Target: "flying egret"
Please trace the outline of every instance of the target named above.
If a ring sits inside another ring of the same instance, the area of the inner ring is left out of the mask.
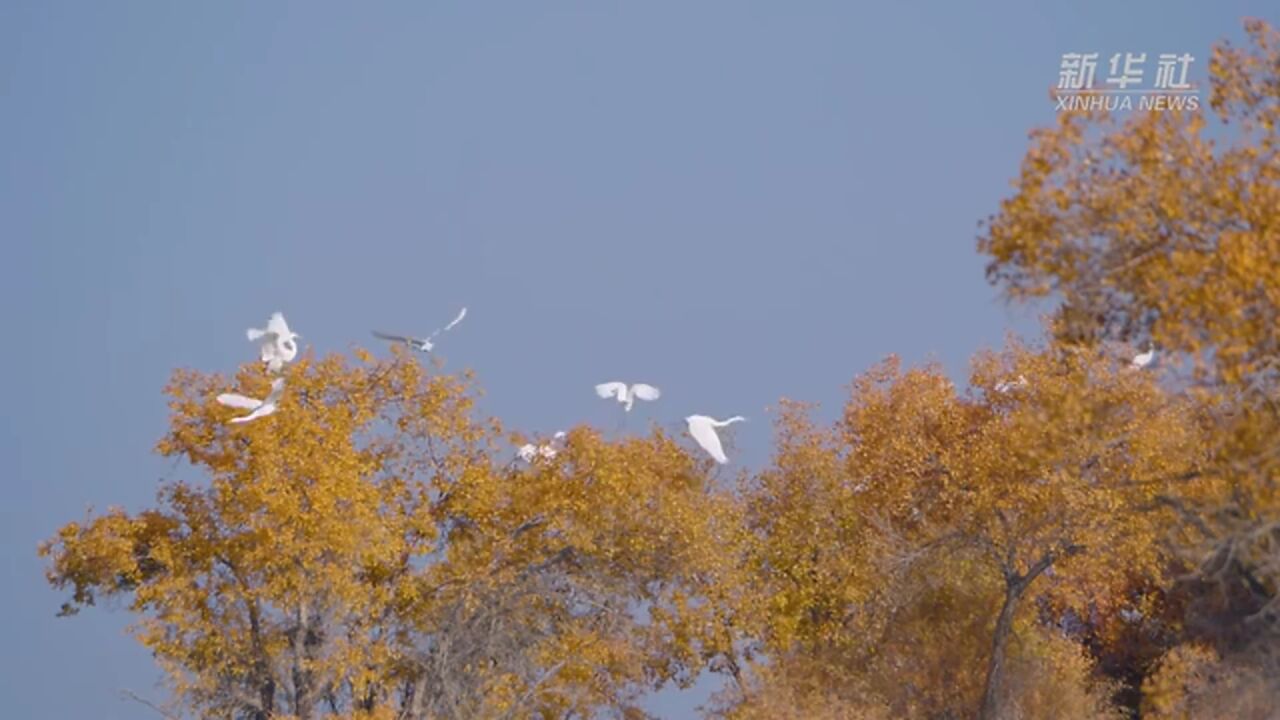
[[[448,324],[423,338],[393,334],[376,331],[372,333],[376,338],[404,344],[413,350],[424,352],[431,352],[434,347],[434,340],[439,334],[450,330],[462,321],[466,317],[467,308],[463,307],[456,317]]]
[[[234,393],[226,393],[218,395],[216,399],[219,403],[229,407],[251,410],[249,415],[233,418],[228,422],[235,423],[242,423],[272,414],[276,411],[284,389],[284,378],[275,378],[271,384],[271,391],[265,399],[261,400]]]
[[[1024,375],[1019,375],[1017,379],[1013,381],[1003,381],[994,385],[994,390],[998,393],[1005,394],[1017,389],[1028,386],[1028,382]]]
[[[1148,344],[1148,349],[1144,352],[1134,356],[1130,364],[1131,369],[1142,369],[1148,367],[1155,361],[1156,353],[1154,346]]]
[[[251,328],[246,331],[249,341],[261,341],[260,357],[271,372],[279,372],[285,363],[292,361],[297,355],[296,339],[302,337],[290,330],[281,312],[275,312],[270,317],[265,329]]]
[[[635,400],[656,401],[661,395],[659,388],[643,383],[635,383],[628,387],[626,383],[618,381],[597,384],[594,389],[600,398],[614,397],[625,406],[624,410],[628,412],[632,409]]]
[[[552,459],[557,455],[558,451],[555,446],[556,442],[561,441],[567,436],[563,430],[554,434],[552,442],[540,445],[536,445],[528,443],[520,447],[517,452],[518,457],[526,463],[531,463],[539,457],[546,459]]]
[[[417,338],[374,331],[371,333],[377,338],[407,345],[410,349],[422,352],[428,352],[432,350],[434,346],[432,342],[427,338]]]
[[[725,464],[729,461],[723,450],[716,428],[728,426],[736,422],[743,422],[747,419],[738,415],[723,421],[720,421],[708,416],[692,415],[685,418],[690,433],[693,438],[717,463]]]

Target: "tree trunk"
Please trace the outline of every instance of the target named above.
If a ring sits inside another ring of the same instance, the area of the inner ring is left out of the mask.
[[[295,612],[296,626],[294,630],[292,679],[294,688],[294,714],[301,720],[312,720],[314,713],[314,696],[312,684],[313,674],[309,666],[310,656],[308,637],[311,621],[307,603],[301,602]]]
[[[254,684],[259,692],[259,706],[252,714],[253,720],[269,720],[274,711],[274,703],[276,688],[262,639],[260,617],[256,603],[251,600],[245,600],[249,613],[251,637],[251,642],[254,654],[253,671]]]
[[[991,654],[988,666],[982,703],[978,716],[979,720],[998,720],[1000,708],[999,694],[1003,685],[1005,666],[1005,651],[1017,605],[1025,585],[1015,579],[1013,583],[1007,583],[1004,601],[997,620],[993,636]]]
[[[1006,587],[1005,598],[998,617],[993,635],[991,655],[989,661],[982,702],[978,715],[978,720],[997,720],[1000,716],[1000,693],[1003,687],[1005,668],[1005,653],[1018,603],[1029,585],[1055,561],[1056,552],[1048,552],[1033,565],[1025,575],[1018,575],[1012,567],[1006,566],[1004,573]],[[1066,548],[1066,554],[1071,555],[1081,549],[1075,546]]]
[[[428,676],[425,670],[418,670],[422,674],[413,681],[409,691],[407,703],[400,715],[401,720],[419,720],[424,717],[425,711],[428,680]]]

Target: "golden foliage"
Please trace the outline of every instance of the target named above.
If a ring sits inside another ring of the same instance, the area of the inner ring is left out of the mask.
[[[1029,589],[1060,612],[1115,614],[1134,577],[1160,578],[1164,565],[1161,527],[1172,517],[1159,501],[1163,494],[1186,492],[1203,457],[1192,406],[1160,389],[1150,374],[1134,372],[1104,355],[1052,348],[1036,353],[1015,344],[1004,354],[978,356],[967,393],[962,395],[936,367],[904,371],[893,358],[858,378],[841,421],[829,430],[813,426],[799,406],[789,406],[779,422],[777,458],[747,493],[748,519],[759,541],[752,545],[765,619],[761,632],[769,657],[822,655],[826,664],[855,669],[873,680],[869,687],[901,717],[932,716],[974,707],[982,693],[993,640],[1002,653],[1008,634],[1028,643],[1035,620],[1021,612]],[[1002,392],[995,387],[1007,377],[1023,377],[1026,383]],[[1061,694],[1044,689],[1044,699]]]
[[[1058,338],[1069,345],[1107,347],[1105,340],[1155,341],[1168,364],[1170,385],[1196,405],[1206,458],[1198,482],[1155,498],[1179,514],[1165,528],[1186,569],[1219,586],[1221,595],[1246,595],[1235,602],[1243,619],[1273,613],[1280,568],[1274,560],[1280,516],[1280,456],[1275,439],[1280,433],[1280,172],[1280,33],[1262,20],[1246,21],[1247,47],[1219,44],[1210,63],[1210,104],[1221,125],[1212,128],[1208,113],[1138,113],[1121,118],[1103,113],[1064,113],[1056,127],[1036,132],[1012,196],[988,222],[978,247],[990,257],[989,277],[1015,299],[1053,295],[1064,302],[1054,322]],[[1215,629],[1215,643],[1232,634],[1259,635],[1253,628]]]
[[[1215,133],[1204,114],[1069,112],[1034,134],[1013,194],[987,223],[978,247],[991,258],[987,275],[1013,299],[1060,299],[1047,347],[1008,346],[975,357],[964,388],[934,366],[906,369],[893,357],[856,378],[837,421],[824,426],[801,404],[783,403],[771,465],[730,489],[711,482],[709,462],[659,431],[611,442],[589,427],[574,428],[556,457],[516,464],[498,421],[477,416],[471,377],[441,375],[406,358],[301,358],[287,370],[287,390],[279,412],[242,426],[212,398],[224,389],[263,394],[268,380],[255,365],[233,379],[179,370],[167,389],[173,415],[158,452],[190,462],[192,479],[163,483],[154,508],[132,513],[116,509],[64,526],[44,547],[51,584],[70,591],[64,613],[117,597],[137,616],[136,635],[166,668],[183,709],[211,718],[496,718],[641,717],[638,696],[663,683],[689,684],[707,669],[730,678],[713,713],[728,718],[1108,718],[1117,716],[1117,681],[1099,676],[1101,665],[1125,682],[1151,718],[1267,717],[1276,693],[1267,662],[1280,595],[1280,338],[1280,35],[1260,20],[1247,23],[1250,48],[1218,47],[1211,62],[1211,106],[1224,125]],[[1134,343],[1158,343],[1168,372],[1127,368]]]
[[[1211,648],[1190,644],[1176,646],[1162,658],[1156,671],[1143,683],[1142,716],[1160,720],[1266,720],[1274,716],[1276,704],[1280,691],[1275,682],[1255,667],[1226,662]]]
[[[350,367],[340,358],[303,359],[288,369],[287,392],[278,413],[241,426],[226,424],[233,413],[212,400],[227,384],[217,377],[179,371],[168,388],[174,415],[159,452],[189,460],[208,482],[169,482],[160,489],[159,508],[132,515],[119,510],[64,527],[43,551],[52,558],[51,583],[73,589],[69,611],[105,596],[126,596],[140,618],[136,634],[165,666],[182,698],[205,717],[317,717],[319,711],[428,717],[494,717],[538,711],[590,713],[596,706],[619,704],[661,679],[690,680],[724,639],[712,604],[690,602],[721,574],[733,536],[733,504],[709,491],[705,465],[660,434],[619,444],[606,443],[590,430],[576,430],[557,459],[524,470],[501,455],[498,423],[477,421],[467,380],[428,373],[406,359]],[[267,383],[257,369],[245,369],[234,384],[251,395]]]
[[[1280,239],[1280,162],[1276,120],[1280,117],[1280,53],[1277,31],[1259,20],[1245,25],[1254,45],[1251,52],[1223,45],[1215,49],[1210,69],[1211,103],[1225,126],[1222,133],[1209,133],[1205,115],[1178,111],[1128,114],[1123,118],[1103,113],[1061,112],[1057,127],[1035,132],[1014,194],[989,221],[978,247],[991,257],[988,274],[1016,299],[1053,293],[1065,300],[1062,330],[1069,339],[1151,337],[1171,351],[1186,353],[1211,366],[1213,376],[1234,383],[1262,368],[1280,350],[1274,329],[1280,308]]]

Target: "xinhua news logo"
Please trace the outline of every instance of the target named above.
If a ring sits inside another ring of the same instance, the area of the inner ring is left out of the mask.
[[[1157,56],[1154,77],[1150,84],[1145,84],[1147,53],[1116,53],[1110,57],[1105,78],[1101,86],[1095,86],[1100,53],[1089,53],[1066,53],[1062,55],[1055,102],[1057,111],[1088,110],[1120,111],[1125,110],[1198,110],[1200,106],[1199,90],[1187,80],[1190,67],[1196,58],[1189,54],[1162,53]]]

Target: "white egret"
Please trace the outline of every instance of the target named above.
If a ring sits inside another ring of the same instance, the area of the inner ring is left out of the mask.
[[[692,415],[685,418],[690,433],[693,438],[717,463],[726,464],[728,459],[723,450],[716,428],[728,426],[736,422],[743,422],[747,419],[738,415],[723,421],[706,416],[698,415]]]
[[[419,338],[397,335],[373,330],[372,334],[377,338],[407,345],[410,349],[422,352],[428,352],[432,350],[434,346],[432,342],[427,338]]]
[[[998,393],[1005,394],[1017,389],[1026,387],[1029,384],[1024,375],[1019,375],[1017,379],[1013,381],[1003,381],[994,385],[994,390]]]
[[[528,443],[520,447],[517,451],[517,456],[526,463],[531,463],[539,457],[546,459],[552,459],[557,455],[558,451],[556,447],[556,443],[563,440],[566,436],[565,431],[559,431],[553,435],[552,442],[540,445],[536,445]]]
[[[600,398],[616,398],[618,402],[624,404],[624,410],[628,412],[632,409],[635,400],[656,401],[661,395],[659,388],[643,383],[636,383],[629,386],[625,382],[614,381],[599,384],[595,386],[595,391]]]
[[[271,314],[265,329],[251,328],[246,331],[249,341],[261,341],[260,357],[271,372],[279,372],[285,363],[292,361],[296,357],[298,349],[296,342],[300,335],[290,330],[281,311]]]
[[[271,391],[265,399],[261,400],[234,393],[226,393],[218,395],[216,399],[219,403],[229,407],[251,410],[249,415],[233,418],[228,422],[235,423],[242,423],[272,414],[276,411],[284,389],[284,378],[275,378],[271,384]]]
[[[1155,361],[1157,353],[1153,345],[1148,345],[1148,349],[1144,352],[1134,356],[1130,364],[1131,369],[1142,369],[1150,366]]]
[[[414,350],[422,352],[430,352],[434,347],[434,340],[439,334],[450,330],[462,321],[466,317],[467,308],[463,307],[459,313],[452,321],[442,328],[438,329],[426,337],[416,337],[373,331],[374,336],[381,339],[404,344]]]

